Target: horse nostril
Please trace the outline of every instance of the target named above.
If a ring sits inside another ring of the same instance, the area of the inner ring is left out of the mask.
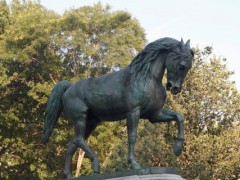
[[[176,93],[179,93],[181,90],[181,88],[177,87],[172,87],[172,91]]]
[[[166,89],[169,90],[171,89],[172,85],[169,81],[166,85]]]
[[[176,92],[177,92],[179,88],[177,87],[173,87],[172,89]]]

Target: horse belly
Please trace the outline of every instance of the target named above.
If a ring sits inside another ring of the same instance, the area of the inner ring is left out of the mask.
[[[94,116],[102,120],[110,121],[114,121],[119,120],[126,118],[126,115],[128,111],[126,104],[125,106],[121,101],[120,103],[115,101],[107,101],[106,97],[105,99],[99,100],[97,103],[95,99],[95,101],[89,105],[89,113],[90,113]]]
[[[126,115],[128,111],[127,105],[125,104],[123,99],[124,99],[121,95],[121,94],[114,93],[101,95],[95,94],[93,92],[91,98],[89,98],[88,103],[87,103],[89,107],[89,113],[90,113],[100,119],[109,121],[113,121],[120,120],[126,118]]]
[[[91,108],[89,112],[92,115],[104,121],[116,121],[121,120],[126,118],[126,113],[127,115],[126,111],[125,111],[120,108],[117,108],[113,109],[115,108],[108,109],[96,108],[98,109]]]

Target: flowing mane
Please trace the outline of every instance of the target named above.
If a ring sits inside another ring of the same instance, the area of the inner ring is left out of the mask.
[[[151,65],[154,60],[156,60],[156,59],[160,52],[161,53],[176,49],[179,45],[180,47],[181,42],[176,40],[172,38],[162,38],[148,44],[132,61],[130,65],[132,76],[131,82],[132,81],[134,81],[140,78],[140,77],[144,77],[146,79],[147,77],[151,77]]]

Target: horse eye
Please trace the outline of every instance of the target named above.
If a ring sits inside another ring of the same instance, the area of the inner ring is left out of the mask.
[[[185,66],[180,64],[179,66],[179,70],[184,70],[185,68]]]

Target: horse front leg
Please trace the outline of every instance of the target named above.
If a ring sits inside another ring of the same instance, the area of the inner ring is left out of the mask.
[[[179,156],[181,153],[183,148],[184,138],[184,133],[183,118],[181,114],[177,112],[175,112],[165,109],[163,109],[158,113],[153,116],[149,121],[153,123],[162,122],[176,121],[177,122],[178,130],[177,142],[174,144],[173,148],[175,155]]]
[[[141,169],[141,166],[136,162],[134,154],[134,147],[136,142],[137,134],[137,128],[139,120],[140,115],[140,111],[139,109],[135,109],[135,110],[129,113],[127,117],[127,121],[128,139],[128,162],[131,166],[132,169]]]

